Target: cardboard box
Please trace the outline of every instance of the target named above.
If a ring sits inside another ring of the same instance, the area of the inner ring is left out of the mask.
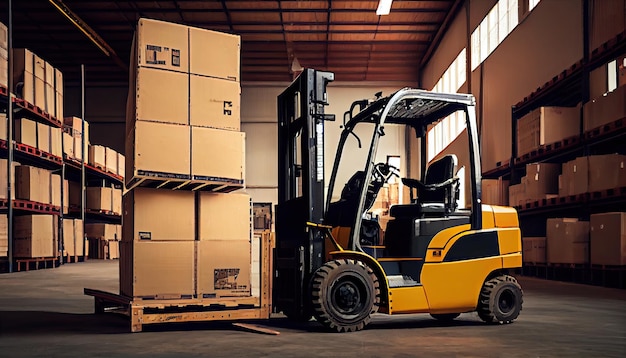
[[[190,107],[189,111],[190,115],[190,124],[193,126],[209,127],[236,131],[240,131],[240,104],[241,90],[238,82],[214,78],[195,75],[191,75],[190,80]],[[212,61],[204,61],[209,64]]]
[[[50,194],[49,203],[56,206],[61,206],[61,187],[62,183],[61,176],[56,174],[51,174],[50,177]]]
[[[74,158],[79,161],[82,161],[84,157],[85,158],[85,162],[88,162],[89,152],[89,144],[84,142],[84,146],[81,150],[82,139],[81,135],[77,136],[76,135],[72,137],[73,143],[73,148],[72,150],[74,154]]]
[[[50,257],[54,256],[53,243],[53,215],[24,215],[14,217],[14,222],[13,239],[14,249],[13,256],[20,258],[29,258]]]
[[[69,196],[69,181],[67,180],[63,180],[63,213],[68,215],[69,211],[69,207],[70,203]]]
[[[26,166],[22,165],[15,168],[15,198],[18,199],[33,201],[41,203],[50,203],[50,172],[44,169],[31,166]]]
[[[113,213],[121,215],[122,213],[122,190],[113,188],[112,191],[112,209],[111,209]]]
[[[225,79],[233,81],[239,81],[240,77],[240,36],[191,27],[189,30],[190,58],[190,68],[189,72],[193,74],[213,77]]]
[[[194,252],[194,241],[172,242],[131,242],[120,242],[120,267],[119,271],[120,279],[120,293],[125,296],[134,297],[167,298],[178,298],[182,296],[191,296],[195,294],[194,276],[195,271]]]
[[[117,241],[109,241],[107,242],[108,246],[108,259],[118,259],[119,257],[119,242]]]
[[[174,72],[149,68],[139,68],[137,71],[134,104],[135,111],[133,119],[127,119],[127,123],[137,120],[141,120],[175,124],[189,124],[189,116],[188,112],[189,98],[189,75],[185,73]]]
[[[518,156],[532,151],[543,145],[554,143],[566,138],[579,134],[580,120],[580,107],[539,107],[521,118],[517,122],[517,152]]]
[[[105,158],[106,170],[107,172],[117,174],[118,169],[117,164],[118,160],[116,151],[106,146],[105,151]]]
[[[52,116],[56,116],[56,93],[53,85],[46,83],[44,88],[45,92],[45,108],[44,110]]]
[[[545,198],[545,194],[558,194],[558,176],[561,170],[561,164],[541,163],[539,164],[526,164],[526,170],[524,196],[525,200],[535,201]]]
[[[0,85],[7,86],[8,81],[7,77],[8,71],[8,62],[7,64],[8,58],[8,29],[4,24],[0,23]]]
[[[63,157],[62,142],[62,129],[57,127],[51,127],[50,125],[50,152],[51,154],[61,158]]]
[[[78,136],[82,135],[83,131],[83,122],[81,118],[75,117],[64,117],[63,122],[65,127],[69,128],[72,136]],[[87,121],[85,121],[84,124],[85,128],[84,129],[85,133],[88,133],[88,129],[89,125]],[[86,137],[88,138],[88,134]]]
[[[63,218],[63,248],[65,255],[70,256],[75,256],[75,245],[76,247],[74,232],[74,219],[69,219]]]
[[[45,111],[46,102],[45,91],[45,83],[43,79],[38,77],[35,75],[34,81],[35,87],[35,99],[34,97],[35,102],[34,104],[42,110]]]
[[[188,73],[189,65],[189,41],[188,28],[183,25],[149,19],[140,19],[137,26],[137,30],[135,40],[137,47],[135,51],[138,58],[135,65],[143,67],[148,67]],[[206,43],[202,47],[208,47]]]
[[[591,264],[598,265],[606,265],[621,266],[626,265],[626,212],[614,212],[610,213],[594,214],[590,216],[590,220]]]
[[[16,142],[24,144],[37,148],[37,123],[31,120],[24,118],[19,118],[14,120],[14,137]]]
[[[3,140],[7,140],[7,118],[6,113],[0,113],[0,139]]]
[[[33,73],[35,69],[34,62],[34,55],[29,49],[13,49],[13,65],[14,89],[13,91],[17,96],[34,105],[35,103],[35,77]]]
[[[63,94],[59,93],[60,92],[55,92],[55,99],[56,97],[55,104],[56,112],[55,116],[58,120],[59,119],[63,118],[64,114],[64,103]]]
[[[569,264],[583,264],[588,262],[589,228],[589,222],[581,221],[574,218],[552,218],[547,220],[546,234],[546,250],[548,263]]]
[[[54,70],[55,81],[54,85],[55,91],[56,92],[62,96],[64,93],[64,87],[63,72],[56,68]],[[59,115],[58,119],[61,120],[65,117]]]
[[[79,219],[74,219],[74,226],[75,248],[75,252],[76,256],[88,256],[89,254],[88,245],[85,244],[86,238],[85,240],[84,225],[83,221]]]
[[[486,204],[497,205],[508,205],[509,199],[509,181],[500,178],[496,179],[483,179],[481,187],[482,191],[482,203]]]
[[[42,123],[37,123],[37,147],[38,149],[47,153],[51,153],[50,138],[50,126]]]
[[[103,223],[86,223],[85,226],[85,234],[87,238],[92,239],[115,240],[117,239],[116,232],[116,225]]]
[[[64,132],[62,133],[63,145],[63,153],[70,158],[75,158],[74,151],[74,140],[72,136],[69,134]]]
[[[7,199],[7,195],[8,183],[7,181],[8,177],[7,172],[8,167],[7,163],[7,159],[0,158],[0,199]],[[16,167],[19,165],[17,162],[12,162],[12,169],[10,174],[13,185],[11,193],[11,198],[15,200],[16,192],[16,188],[17,186],[15,178]]]
[[[588,156],[589,166],[589,191],[591,192],[602,191],[608,189],[612,189],[626,186],[626,155],[610,154],[605,155]]]
[[[8,256],[8,219],[6,214],[0,214],[0,257],[4,257]]]
[[[197,291],[198,297],[206,298],[219,297],[238,297],[251,295],[251,279],[250,275],[251,265],[251,245],[249,240],[221,240],[219,241],[200,241],[196,242],[197,248]]]
[[[524,194],[525,186],[524,182],[519,184],[509,186],[509,205],[513,206],[517,206],[521,205],[522,201],[522,197]]]
[[[546,263],[546,237],[522,237],[522,256],[523,262],[528,263]]]
[[[559,196],[578,195],[587,192],[589,187],[589,166],[588,157],[580,157],[568,162],[562,164],[562,175],[560,181],[559,192]]]
[[[616,89],[603,96],[601,96],[586,103],[583,107],[583,126],[585,131],[588,131],[606,124],[611,123],[619,119],[626,117],[626,86],[621,86]]]
[[[89,209],[103,211],[112,211],[112,188],[108,187],[86,187],[86,208]]]
[[[117,175],[124,177],[125,173],[125,156],[122,154],[121,153],[117,153]]]
[[[101,169],[106,169],[106,147],[99,145],[91,145],[87,148],[89,148],[89,152],[88,163],[91,165]]]
[[[191,127],[192,148],[191,153],[191,173],[193,178],[198,180],[217,181],[228,182],[242,184],[245,176],[245,133],[208,128],[198,127]]]
[[[202,241],[205,240],[251,240],[251,204],[249,195],[241,193],[222,193],[200,192],[198,196],[198,239]]]
[[[189,126],[137,121],[127,140],[125,152],[126,156],[126,183],[129,187],[130,181],[137,176],[143,176],[152,173],[157,173],[164,177],[177,178],[190,178],[190,130]],[[207,151],[202,156],[206,158]]]
[[[191,241],[195,239],[195,193],[188,191],[175,191],[146,188],[136,188],[123,195],[123,239],[127,241]]]

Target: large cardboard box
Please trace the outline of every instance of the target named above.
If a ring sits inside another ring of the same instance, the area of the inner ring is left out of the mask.
[[[523,181],[522,183],[509,186],[509,205],[516,206],[518,206],[522,204],[526,200],[522,200],[523,196],[524,196],[525,184]]]
[[[8,254],[8,219],[6,214],[0,214],[0,257],[6,257]]]
[[[13,65],[14,88],[13,92],[19,97],[34,105],[35,103],[35,77],[33,73],[35,69],[34,62],[34,55],[29,49],[13,49]]]
[[[528,263],[546,263],[546,237],[522,237],[522,256],[523,262]]]
[[[189,74],[149,68],[137,68],[136,86],[134,93],[133,104],[131,104],[135,109],[134,114],[134,118],[128,118],[127,122],[131,122],[137,120],[141,120],[177,124],[189,124],[189,115],[188,111],[189,99]]]
[[[135,53],[137,57],[136,65],[144,67],[148,67],[188,73],[189,65],[189,41],[188,28],[183,25],[149,19],[139,19],[135,41],[136,45]],[[206,43],[202,47],[209,47]]]
[[[219,78],[235,81],[239,81],[240,77],[240,36],[196,28],[191,27],[189,31],[190,55],[190,73],[194,74]]]
[[[23,216],[15,216],[14,219],[13,241],[14,245],[13,257],[24,258],[52,257],[54,255],[53,244],[53,215],[25,215]]]
[[[200,192],[198,196],[198,240],[250,240],[251,236],[251,204],[249,195],[242,193],[220,193]]]
[[[31,120],[24,118],[19,118],[14,120],[14,137],[16,142],[24,144],[37,148],[37,123]]]
[[[62,144],[62,135],[63,133],[61,128],[55,127],[49,127],[50,129],[50,153],[58,157],[62,157],[63,155]]]
[[[63,154],[70,158],[75,158],[74,149],[74,140],[72,136],[69,134],[64,132],[62,133],[63,143]]]
[[[600,191],[608,189],[612,189],[626,186],[626,156],[617,154],[609,154],[605,155],[588,156],[589,166],[589,191],[591,192]]]
[[[509,205],[509,181],[501,178],[496,179],[483,179],[481,187],[482,191],[482,203],[486,204],[497,205]]]
[[[117,174],[118,168],[117,169],[117,164],[118,160],[116,151],[106,146],[105,151],[105,157],[106,171],[112,173]]]
[[[526,200],[533,201],[543,199],[548,194],[558,194],[558,176],[561,170],[561,164],[544,163],[536,164],[526,164],[526,173],[525,180],[524,197]]]
[[[45,111],[46,106],[45,85],[45,67],[46,63],[43,59],[36,55],[34,55],[33,62],[34,66],[34,70],[33,72],[34,76],[35,92],[34,104],[41,109]]]
[[[0,139],[3,140],[7,140],[7,118],[6,113],[0,113]]]
[[[106,147],[99,145],[90,145],[89,150],[88,163],[93,166],[103,169],[107,168],[106,167]]]
[[[559,189],[559,196],[577,195],[587,192],[589,187],[589,166],[588,157],[579,157],[562,165],[562,174]]]
[[[616,89],[603,96],[601,96],[586,103],[583,107],[583,122],[584,130],[588,131],[606,124],[611,123],[619,119],[626,117],[626,86],[621,86]]]
[[[245,175],[245,133],[208,128],[198,127],[192,127],[191,173],[193,178],[198,180],[221,181],[235,183],[243,183]]]
[[[581,221],[574,218],[552,218],[547,220],[546,234],[546,253],[548,263],[569,264],[583,264],[588,262],[589,258],[588,254],[589,236],[589,222]]]
[[[63,112],[63,98],[64,88],[63,73],[58,69],[54,69],[55,81],[54,87],[55,89],[55,99],[56,97],[55,104],[56,112],[55,116],[60,120],[64,119]]]
[[[250,240],[220,240],[218,241],[197,241],[197,291],[198,297],[204,298],[221,297],[238,297],[251,295],[251,279],[250,275],[251,267],[251,245]]]
[[[50,172],[44,169],[31,166],[26,166],[22,165],[15,168],[15,185],[16,193],[15,198],[43,203],[50,203]]]
[[[240,102],[241,90],[238,82],[214,78],[195,75],[191,75],[190,80],[190,98],[189,102],[190,124],[193,126],[199,126],[238,131],[240,130]],[[212,61],[204,61],[209,64]]]
[[[142,241],[146,240],[157,241],[191,241],[195,239],[195,193],[188,191],[175,191],[146,188],[136,188],[123,195],[123,240],[130,241]]]
[[[111,205],[112,209],[111,209],[113,213],[121,215],[123,211],[122,206],[122,189],[118,189],[114,188],[112,190],[112,203]]]
[[[50,126],[43,123],[37,123],[37,147],[38,149],[47,153],[51,153],[50,140]]]
[[[116,240],[117,238],[116,225],[103,223],[87,223],[84,228],[85,230],[85,234],[88,239],[93,239]]]
[[[167,298],[191,297],[195,294],[194,275],[195,271],[194,248],[195,243],[191,241],[173,242],[131,242],[120,242],[120,267],[119,271],[120,293],[125,296],[134,297]]]
[[[112,211],[112,188],[108,187],[86,187],[86,208],[89,209],[103,211]]]
[[[165,177],[176,178],[190,178],[190,126],[137,121],[127,140],[126,145],[126,183],[128,187],[130,181],[137,176],[145,176],[153,174],[158,174]],[[208,159],[207,152],[203,152],[203,157]]]
[[[49,200],[50,204],[61,207],[61,187],[62,183],[61,176],[56,174],[51,174],[50,178],[50,196]]]
[[[85,244],[86,238],[85,240],[84,223],[81,219],[74,219],[74,226],[75,248],[75,252],[76,256],[88,256],[89,252],[89,246]]]
[[[75,247],[76,245],[74,231],[74,219],[69,219],[63,218],[63,248],[66,256],[75,256],[75,251],[76,253]]]
[[[590,218],[590,238],[591,264],[598,265],[608,265],[621,266],[626,265],[626,212],[610,212],[612,213],[593,214]]]
[[[7,160],[0,158],[0,199],[7,199],[8,195],[7,194],[8,184],[7,179],[8,181],[7,168],[8,170]],[[15,173],[18,163],[14,162],[12,164],[12,169],[10,173],[13,185],[11,193],[11,198],[15,200],[16,192],[16,186]]]
[[[123,154],[119,153],[117,153],[117,168],[118,170],[116,174],[120,176],[124,177],[125,173],[125,157]]]
[[[521,118],[517,122],[517,154],[520,155],[528,153],[540,147],[540,146],[557,142],[565,138],[579,134],[580,120],[580,107],[539,107]]]
[[[69,181],[67,180],[63,180],[63,213],[68,215],[69,211],[69,207],[70,203],[69,196]]]

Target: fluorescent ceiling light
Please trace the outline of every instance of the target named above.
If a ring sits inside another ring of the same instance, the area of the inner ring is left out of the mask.
[[[391,7],[393,0],[380,0],[376,13],[378,15],[388,15],[390,12]]]

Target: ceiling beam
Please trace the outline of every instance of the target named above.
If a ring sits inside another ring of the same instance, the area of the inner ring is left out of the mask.
[[[277,13],[281,10],[286,13],[325,13],[327,10],[323,8],[284,8],[280,9],[276,8],[236,8],[228,10],[232,13]],[[441,8],[403,8],[393,9],[393,13],[448,13],[448,7]],[[115,13],[129,12],[154,13],[178,13],[179,10],[175,8],[143,8],[139,7],[135,10],[129,9],[124,9]],[[369,14],[373,12],[373,9],[356,8],[335,8],[332,12],[348,14],[352,13],[359,14]],[[183,13],[223,13],[223,9],[219,8],[182,8]],[[91,13],[100,13],[107,12],[106,9],[91,7],[84,8],[76,7],[74,10],[84,14]],[[44,8],[29,8],[30,13],[44,13],[49,12]]]
[[[432,41],[429,46],[424,57],[422,59],[420,63],[420,70],[428,62],[439,45],[441,41],[443,36],[447,31],[452,21],[461,9],[464,2],[464,0],[456,0],[450,9]]]

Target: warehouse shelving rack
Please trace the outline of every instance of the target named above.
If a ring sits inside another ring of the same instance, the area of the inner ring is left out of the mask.
[[[510,184],[518,184],[524,173],[526,164],[538,162],[563,163],[580,156],[615,152],[617,148],[624,148],[622,144],[626,137],[626,118],[621,118],[593,129],[584,131],[582,116],[582,107],[579,119],[579,134],[556,142],[546,144],[528,153],[517,153],[517,121],[524,115],[541,106],[575,106],[580,103],[586,103],[589,99],[589,74],[593,70],[626,52],[626,30],[593,51],[587,51],[588,45],[583,46],[589,55],[566,69],[512,107],[511,117],[512,125],[512,156],[508,162],[497,163],[496,168],[483,172],[483,178],[495,179],[500,177],[510,180]],[[623,211],[626,203],[626,187],[618,187],[596,192],[590,192],[577,195],[559,196],[538,200],[515,206],[518,211],[523,236],[545,236],[545,224],[548,217],[576,217],[588,221],[591,214],[604,212]],[[626,267],[617,266],[537,264],[525,264],[523,274],[551,279],[613,287],[626,288]]]

